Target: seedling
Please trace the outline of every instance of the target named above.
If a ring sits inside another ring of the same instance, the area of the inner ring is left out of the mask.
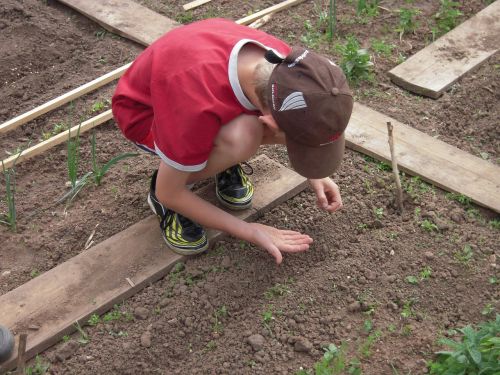
[[[92,112],[97,112],[101,111],[105,108],[107,107],[107,103],[106,103],[102,101],[97,101],[99,102],[94,103],[91,108]]]
[[[413,8],[400,8],[399,11],[400,18],[398,27],[395,30],[400,33],[399,34],[400,41],[405,33],[414,33],[420,24],[413,18],[422,12],[420,10]]]
[[[462,374],[471,374],[494,375],[499,373],[500,367],[498,359],[500,356],[500,314],[497,314],[494,321],[487,322],[479,325],[477,330],[471,326],[467,326],[457,330],[462,334],[461,341],[458,342],[447,338],[440,338],[439,343],[450,348],[451,350],[437,352],[437,357],[435,361],[429,361],[428,364],[431,375]]]
[[[34,278],[40,275],[40,272],[38,270],[34,269],[30,272],[30,277],[33,278]]]
[[[105,322],[109,322],[117,320],[119,320],[122,316],[123,315],[121,311],[120,310],[118,305],[114,305],[114,308],[103,316],[102,321]]]
[[[69,335],[65,335],[62,337],[62,341],[64,342],[68,342],[70,340],[70,336]]]
[[[493,285],[498,284],[498,280],[497,277],[491,276],[493,277],[489,277],[488,282]]]
[[[376,218],[380,220],[381,219],[383,218],[384,214],[384,210],[381,206],[380,208],[375,208],[374,211]]]
[[[489,303],[481,310],[481,314],[484,315],[488,315],[492,314],[495,310],[495,307],[490,303]]]
[[[357,0],[356,14],[359,16],[363,16],[364,15],[370,17],[374,17],[378,15],[378,5],[379,1],[377,0]]]
[[[95,326],[100,323],[100,319],[99,315],[95,314],[94,314],[89,318],[88,323],[91,326]]]
[[[374,51],[379,55],[383,55],[383,56],[387,57],[391,55],[393,50],[396,46],[395,45],[390,43],[386,43],[384,40],[378,39],[372,39],[371,42],[371,46]]]
[[[223,330],[223,326],[221,320],[223,318],[227,317],[228,313],[227,309],[224,305],[214,311],[214,323],[212,328],[213,332],[217,333],[221,333]]]
[[[446,196],[448,199],[457,201],[465,207],[470,207],[471,203],[471,198],[463,194],[455,193],[447,193]]]
[[[411,300],[404,302],[402,311],[401,312],[401,316],[406,319],[407,319],[413,316],[414,314],[412,307],[412,306],[414,302]]]
[[[412,275],[410,275],[406,277],[405,280],[407,282],[410,284],[415,285],[419,283],[419,281],[417,277]]]
[[[374,343],[379,340],[382,335],[381,331],[377,330],[368,336],[367,338],[362,344],[359,349],[359,352],[363,357],[368,358],[371,356],[371,349]]]
[[[80,338],[77,340],[80,344],[85,345],[90,341],[90,340],[87,334],[83,329],[78,322],[75,322],[74,326],[79,333],[80,334]]]
[[[339,374],[343,374],[346,369],[346,345],[342,344],[339,348],[334,344],[329,344],[328,348],[324,348],[325,352],[322,359],[313,366],[313,370],[308,370],[300,369],[295,375],[308,375]],[[350,371],[349,374],[357,374],[356,372]]]
[[[60,123],[56,123],[51,131],[47,132],[42,132],[42,140],[47,140],[52,137],[67,130],[69,128],[68,127],[65,123],[61,122]]]
[[[346,76],[351,83],[356,84],[364,80],[371,80],[373,77],[372,69],[373,65],[370,55],[367,50],[361,48],[357,39],[353,36],[348,36],[346,44],[337,44],[335,48],[341,55],[340,65]]]
[[[439,10],[434,16],[436,22],[436,26],[432,29],[433,39],[442,35],[446,33],[455,28],[458,23],[458,18],[464,14],[461,11],[457,9],[460,5],[459,3],[454,1],[448,0],[441,0],[441,5]]]
[[[461,263],[465,265],[467,265],[473,257],[473,251],[471,245],[467,244],[466,244],[463,249],[456,252],[454,254],[455,259],[459,261]]]
[[[35,362],[33,367],[29,366],[30,367],[25,368],[25,374],[28,375],[45,375],[50,367],[50,363],[44,363],[39,355],[38,354],[35,358]]]
[[[208,342],[205,348],[207,352],[208,351],[212,351],[216,349],[217,345],[215,341],[212,340]]]
[[[367,333],[371,332],[373,328],[373,323],[371,319],[366,319],[363,324],[363,330]]]
[[[291,292],[286,282],[285,284],[276,283],[274,286],[269,288],[264,294],[264,296],[268,299],[272,299],[276,297],[280,297],[291,293]]]
[[[421,226],[425,231],[430,232],[436,231],[437,233],[439,230],[439,229],[436,224],[434,224],[431,220],[427,219],[425,219],[421,222]]]
[[[3,174],[5,181],[6,192],[6,196],[5,200],[7,205],[7,212],[0,216],[0,223],[7,225],[14,233],[17,229],[17,215],[15,202],[16,184],[15,166],[17,161],[23,152],[21,150],[17,155],[11,168],[6,169],[2,159],[2,168]]]
[[[495,219],[490,221],[489,222],[489,226],[493,229],[495,229],[500,230],[500,219]]]
[[[421,270],[420,275],[421,280],[424,280],[429,279],[432,274],[432,268],[428,266],[426,266]]]

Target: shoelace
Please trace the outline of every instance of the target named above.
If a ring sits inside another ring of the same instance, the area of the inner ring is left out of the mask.
[[[252,175],[254,171],[250,164],[247,163],[247,162],[243,162],[238,165],[233,166],[228,169],[224,171],[220,177],[220,184],[223,185],[227,185],[231,186],[240,183],[240,177],[237,171],[239,166],[241,169],[246,175]],[[247,167],[250,171],[244,170],[243,166]]]

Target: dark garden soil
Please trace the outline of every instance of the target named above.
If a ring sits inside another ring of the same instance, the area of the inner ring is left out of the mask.
[[[426,362],[438,348],[436,340],[451,328],[486,320],[500,310],[497,260],[500,255],[498,217],[491,211],[452,200],[441,190],[405,177],[406,197],[404,216],[395,213],[392,176],[385,167],[349,150],[343,164],[334,178],[342,190],[345,208],[331,216],[316,209],[313,193],[309,189],[262,216],[260,222],[309,233],[316,241],[308,252],[287,257],[278,269],[262,250],[228,237],[207,254],[189,259],[182,267],[115,308],[115,313],[93,327],[84,327],[90,341],[78,345],[79,334],[41,354],[41,362],[50,363],[50,374],[119,374],[294,373],[302,367],[309,368],[322,357],[324,345],[345,343],[349,359],[358,358],[364,374],[424,374]],[[88,185],[69,206],[53,204],[67,191],[66,146],[61,145],[16,166],[18,230],[14,233],[4,226],[0,227],[0,293],[7,292],[83,251],[91,232],[96,244],[151,214],[145,199],[151,174],[158,162],[147,154],[123,161],[106,175],[101,186]],[[382,1],[377,17],[356,17],[354,1],[338,1],[338,39],[343,41],[348,34],[354,34],[365,48],[371,46],[373,37],[395,46],[388,55],[373,53],[374,79],[355,86],[356,100],[431,135],[498,165],[499,161],[500,58],[498,54],[455,84],[441,99],[435,101],[410,94],[389,83],[386,72],[431,42],[431,26],[440,1],[416,0],[411,5],[404,1]],[[2,0],[0,7],[0,123],[131,61],[141,51],[141,47],[109,33],[87,19],[53,1],[25,0]],[[38,142],[58,124],[73,125],[108,108],[112,84],[0,137],[0,152],[2,160],[16,150]],[[339,60],[324,36],[325,24],[318,21],[322,4],[310,1],[277,15],[263,29],[295,44],[306,44]],[[214,1],[190,13],[181,11],[184,1],[141,0],[142,4],[181,22],[216,16],[238,19],[279,1]],[[135,152],[111,122],[96,128],[98,158],[102,163],[121,152]],[[396,31],[401,6],[420,8],[418,31],[403,35],[401,42]],[[90,169],[90,133],[81,135],[82,158],[81,175]],[[486,6],[485,1],[461,1],[463,21]],[[287,166],[286,150],[270,145],[261,152]],[[0,211],[5,212],[5,182],[2,178]],[[422,222],[433,223],[435,227],[422,228]]]

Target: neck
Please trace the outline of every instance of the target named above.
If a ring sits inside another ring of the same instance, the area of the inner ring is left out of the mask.
[[[250,102],[262,112],[262,106],[255,92],[254,77],[253,78],[254,71],[258,63],[264,59],[265,50],[262,48],[252,43],[249,43],[243,46],[238,55],[238,78],[243,91]]]

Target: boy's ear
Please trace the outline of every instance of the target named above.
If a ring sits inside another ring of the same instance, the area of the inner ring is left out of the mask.
[[[273,118],[271,114],[264,114],[261,116],[259,116],[259,120],[264,124],[271,130],[275,133],[280,131],[280,129],[274,118]]]

